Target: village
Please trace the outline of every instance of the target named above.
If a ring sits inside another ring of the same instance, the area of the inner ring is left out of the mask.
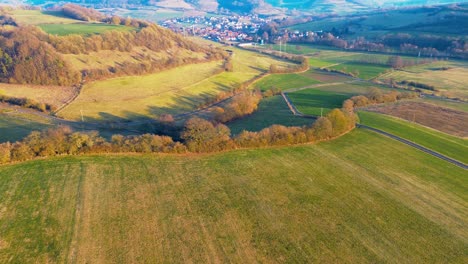
[[[303,39],[312,36],[322,33],[309,31],[304,32],[298,31],[291,31],[287,29],[282,29],[272,36],[266,31],[267,25],[274,21],[270,18],[263,18],[255,14],[240,16],[242,15],[225,16],[195,16],[174,18],[163,21],[161,25],[185,36],[196,36],[222,43],[228,43],[234,45],[245,43],[255,43],[264,44],[268,40],[272,40],[275,42]]]

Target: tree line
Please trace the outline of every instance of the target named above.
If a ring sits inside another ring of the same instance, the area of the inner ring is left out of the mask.
[[[0,143],[0,164],[23,161],[41,157],[47,157],[65,155],[74,155],[94,153],[202,153],[229,150],[239,148],[261,147],[296,144],[326,140],[342,135],[355,127],[356,117],[354,113],[341,109],[335,109],[326,116],[320,118],[310,126],[298,127],[287,127],[279,125],[274,125],[257,132],[251,132],[245,131],[236,136],[232,137],[229,129],[226,125],[199,118],[191,118],[186,122],[180,135],[181,141],[174,141],[173,137],[149,134],[134,136],[115,135],[109,140],[99,136],[98,132],[73,132],[68,126],[62,126],[40,132],[34,131],[23,140],[13,143]]]
[[[348,99],[343,102],[343,109],[346,109],[346,111],[351,111],[355,108],[365,107],[366,106],[376,104],[395,102],[399,100],[415,98],[418,97],[418,94],[413,92],[405,92],[391,91],[387,93],[384,93],[380,90],[376,88],[371,88],[367,94],[362,95],[354,96]]]
[[[54,111],[56,110],[56,107],[52,105],[45,103],[38,102],[32,99],[26,98],[20,98],[3,95],[0,94],[0,103],[6,103],[23,107],[25,108],[29,108],[37,110],[41,112]]]
[[[325,116],[319,118],[311,125],[299,127],[288,127],[280,125],[273,125],[257,132],[244,131],[233,137],[229,128],[224,124],[214,121],[210,121],[197,117],[189,119],[179,133],[180,141],[174,140],[171,136],[148,134],[133,136],[113,135],[109,141],[102,137],[96,132],[85,133],[81,132],[73,132],[69,127],[64,126],[39,132],[35,131],[23,140],[13,143],[6,143],[0,144],[0,163],[23,161],[39,157],[46,157],[62,155],[75,155],[93,153],[202,153],[244,148],[275,146],[317,142],[338,137],[354,128],[357,120],[354,109],[372,104],[391,102],[407,98],[413,98],[417,94],[406,92],[402,93],[394,91],[384,93],[373,87],[367,94],[356,96],[344,101],[342,109],[334,109]],[[174,120],[170,115],[163,115],[160,120],[171,124]]]

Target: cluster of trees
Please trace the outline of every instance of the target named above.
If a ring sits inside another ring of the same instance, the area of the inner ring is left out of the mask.
[[[75,19],[90,22],[92,21],[101,22],[117,25],[131,26],[136,28],[140,28],[148,26],[149,24],[148,22],[140,20],[128,18],[123,18],[118,16],[114,16],[108,17],[98,11],[78,5],[74,4],[64,4],[60,9],[65,16]]]
[[[353,77],[357,77],[359,75],[359,71],[357,70],[356,70],[353,72],[348,72],[341,70],[334,69],[324,67],[320,68],[320,69],[327,72],[337,73]]]
[[[426,84],[413,81],[402,80],[399,84],[404,85],[410,86],[427,90],[436,91],[438,90],[434,87],[436,86]]]
[[[90,153],[180,153],[192,152],[197,153],[228,150],[238,148],[259,147],[296,144],[325,140],[340,136],[355,127],[356,117],[353,112],[346,109],[333,109],[326,117],[321,117],[310,126],[298,127],[287,127],[279,125],[274,125],[257,132],[251,132],[245,131],[232,138],[229,128],[225,124],[211,122],[200,118],[192,118],[186,122],[180,136],[182,142],[174,141],[172,137],[149,134],[134,136],[113,135],[110,141],[102,137],[96,132],[85,133],[72,131],[69,127],[63,126],[53,129],[49,129],[41,132],[35,131],[21,141],[13,143],[0,143],[0,164],[29,160],[39,157],[46,157],[62,155],[76,155]],[[169,122],[173,121],[172,117],[166,116]]]
[[[391,91],[387,93],[384,93],[380,90],[376,88],[371,88],[367,94],[363,95],[354,96],[348,99],[343,102],[343,108],[347,111],[353,111],[354,108],[363,107],[374,104],[394,102],[398,101],[398,100],[415,98],[418,96],[417,93],[409,92],[405,92]]]
[[[52,105],[35,101],[31,99],[25,98],[20,98],[12,97],[4,95],[0,95],[0,102],[3,103],[8,103],[13,105],[17,105],[25,108],[29,108],[37,110],[43,112],[51,111],[55,111],[56,107]]]
[[[27,137],[21,141],[13,143],[6,143],[0,144],[0,164],[4,163],[29,160],[38,157],[48,157],[62,155],[75,155],[89,153],[114,153],[127,152],[150,153],[154,152],[167,153],[182,153],[187,151],[186,147],[180,142],[174,142],[171,137],[148,134],[137,136],[130,136],[114,135],[110,142],[103,138],[96,132],[84,133],[78,132],[74,132],[68,127],[62,126],[55,129],[50,129],[42,132],[34,131]]]
[[[248,87],[253,83],[259,80],[267,75],[269,73],[263,73],[247,81],[236,86],[230,90],[229,91],[225,91],[218,93],[214,96],[205,98],[198,106],[197,109],[202,109],[217,103],[221,102],[234,96],[235,95],[245,92]],[[221,69],[221,73],[225,70]]]
[[[268,146],[289,145],[294,144],[315,142],[323,140],[327,140],[341,135],[351,130],[355,127],[356,117],[352,111],[348,111],[344,109],[333,109],[327,116],[318,118],[311,126],[297,127],[287,127],[280,125],[274,125],[257,132],[244,131],[235,137],[230,137],[230,132],[228,127],[222,124],[214,124],[206,120],[198,118],[194,118],[188,121],[185,127],[182,137],[185,141],[188,151],[193,152],[208,152],[233,149],[234,148],[264,147]]]
[[[214,119],[218,122],[225,123],[251,114],[257,110],[260,101],[262,97],[262,93],[258,91],[245,91],[233,97],[231,101],[224,107],[216,107],[214,110],[215,115]]]
[[[51,45],[44,41],[44,35],[37,27],[31,26],[24,26],[20,27],[16,27],[7,31],[0,31],[0,81],[13,83],[45,85],[58,85],[67,86],[78,83],[81,78],[80,73],[72,68]]]
[[[106,18],[103,14],[93,9],[86,8],[75,4],[64,4],[61,9],[64,15],[71,18],[84,21],[101,21]]]

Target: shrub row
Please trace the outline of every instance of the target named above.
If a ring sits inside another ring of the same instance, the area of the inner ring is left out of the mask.
[[[343,102],[343,109],[346,109],[347,111],[351,111],[355,108],[368,106],[369,105],[382,103],[395,102],[398,100],[405,99],[415,98],[418,96],[417,93],[409,92],[401,92],[393,91],[386,93],[382,93],[380,89],[375,88],[371,88],[368,93],[364,95],[354,96],[348,99]]]
[[[0,144],[0,164],[29,160],[39,157],[48,157],[62,155],[76,155],[90,153],[181,153],[189,152],[202,153],[242,148],[281,145],[286,145],[326,140],[340,135],[354,128],[356,119],[353,113],[345,110],[335,109],[326,116],[319,118],[312,126],[296,127],[289,127],[274,125],[257,132],[251,132],[245,131],[235,137],[231,137],[229,128],[225,124],[215,123],[199,118],[193,118],[187,121],[181,134],[182,142],[174,141],[172,137],[149,134],[137,136],[131,136],[113,135],[110,141],[99,136],[97,132],[84,133],[80,132],[74,132],[68,127],[64,126],[39,132],[35,131],[21,141],[13,143],[6,143]]]
[[[434,86],[426,84],[413,81],[408,81],[404,80],[399,83],[399,84],[403,85],[412,86],[418,88],[424,89],[426,90],[437,91],[437,90]]]
[[[29,108],[41,111],[41,112],[54,111],[56,110],[56,107],[52,105],[35,101],[31,99],[25,98],[21,98],[11,97],[4,95],[0,95],[0,102],[5,103],[7,103],[27,108]]]

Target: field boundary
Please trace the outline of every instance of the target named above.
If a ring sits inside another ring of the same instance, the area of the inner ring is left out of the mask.
[[[464,164],[464,163],[450,157],[444,155],[411,141],[379,129],[357,123],[356,122],[356,127],[366,129],[382,135],[398,141],[409,146],[431,155],[438,158],[453,164],[466,170],[468,169],[468,165]],[[286,94],[286,93],[282,92],[281,94],[288,106],[293,115],[308,118],[317,119],[319,116],[310,115],[306,115],[300,112],[292,102]]]

